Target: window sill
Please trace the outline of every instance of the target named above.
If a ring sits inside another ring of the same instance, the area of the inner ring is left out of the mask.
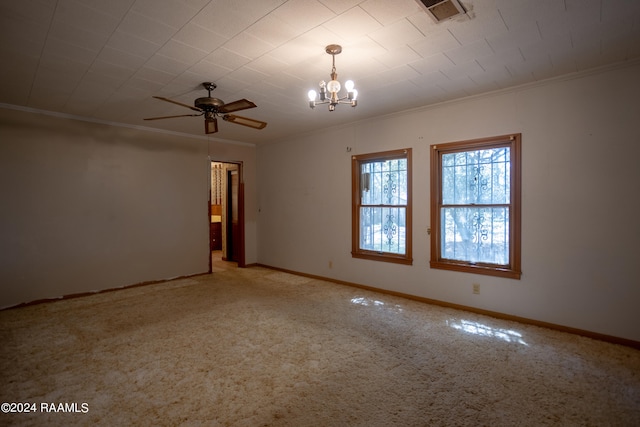
[[[412,265],[413,261],[412,259],[404,256],[396,256],[389,254],[380,254],[373,252],[352,252],[352,257],[355,258],[371,260],[375,261],[395,263],[397,264]]]
[[[498,267],[486,265],[475,265],[462,263],[439,261],[430,261],[430,267],[436,269],[440,269],[478,274],[515,279],[519,280],[522,274],[520,271],[514,270],[504,267]]]

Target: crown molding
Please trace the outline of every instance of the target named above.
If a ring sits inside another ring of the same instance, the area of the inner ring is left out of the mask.
[[[252,143],[243,142],[230,140],[208,136],[196,135],[185,133],[148,127],[122,123],[75,115],[67,113],[58,112],[11,104],[4,103],[0,103],[0,108],[45,115],[53,117],[80,121],[99,124],[116,127],[132,129],[147,132],[151,132],[194,139],[198,139],[213,142],[218,142],[228,144],[255,147],[256,145]]]

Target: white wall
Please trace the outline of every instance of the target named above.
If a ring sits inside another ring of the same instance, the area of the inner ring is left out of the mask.
[[[209,238],[207,209],[210,174],[209,155],[220,160],[244,161],[247,186],[247,207],[254,210],[247,215],[247,263],[256,262],[255,199],[255,148],[186,137],[86,122],[23,111],[0,108],[0,186],[2,201],[0,212],[0,308],[31,301],[207,272],[209,263]]]
[[[640,139],[639,135],[640,63],[568,77],[512,90],[381,118],[295,138],[258,148],[259,211],[258,261],[263,264],[443,301],[640,341],[640,275],[637,266],[640,261],[640,221],[636,220],[640,206]],[[429,144],[440,143],[512,133],[521,131],[523,156],[522,279],[512,280],[429,268]],[[413,148],[413,266],[406,266],[351,258],[350,155],[407,147]],[[472,283],[481,284],[481,295],[472,294]],[[333,113],[320,109],[315,114],[341,114],[339,108]]]

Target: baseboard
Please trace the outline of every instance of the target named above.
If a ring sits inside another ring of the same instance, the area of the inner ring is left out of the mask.
[[[138,287],[168,282],[211,274],[212,273],[198,273],[190,275],[182,276],[169,279],[149,281],[147,281],[125,286],[100,290],[65,295],[58,297],[41,299],[22,303],[15,305],[1,308],[0,311],[8,310],[51,302],[82,297],[92,295],[103,293],[116,291]]]
[[[404,298],[424,303],[461,310],[484,315],[504,320],[515,321],[520,323],[532,325],[569,333],[611,343],[634,348],[640,350],[640,341],[633,340],[556,324],[507,314],[463,305],[446,302],[399,292],[374,287],[346,281],[280,268],[262,264],[256,264],[258,266],[288,273],[310,278],[358,288],[380,293]]]

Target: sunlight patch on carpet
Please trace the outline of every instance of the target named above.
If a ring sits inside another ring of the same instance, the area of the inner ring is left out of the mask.
[[[355,297],[350,300],[352,304],[361,305],[367,307],[382,307],[395,310],[393,311],[401,312],[403,311],[402,307],[398,304],[393,305],[374,298],[360,297]]]
[[[516,331],[507,329],[495,328],[473,321],[461,319],[462,320],[455,319],[451,319],[446,322],[448,326],[461,331],[475,335],[496,338],[508,342],[515,342],[527,346],[529,345],[522,339],[522,334]]]

